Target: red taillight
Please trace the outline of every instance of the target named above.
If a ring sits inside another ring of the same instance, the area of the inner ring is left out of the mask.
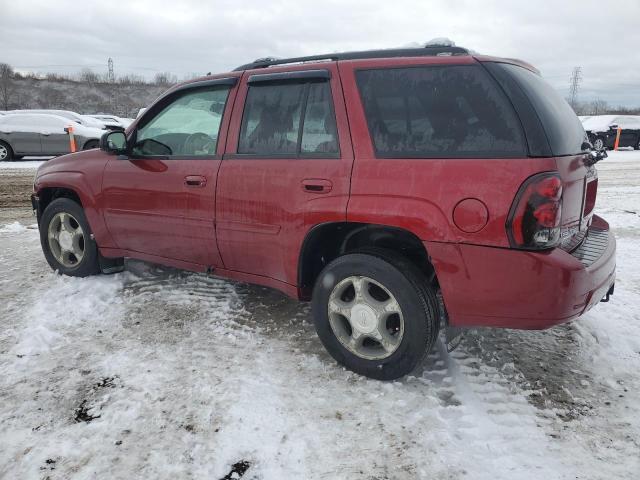
[[[595,206],[596,200],[598,183],[598,179],[596,177],[595,179],[587,183],[585,196],[584,215],[585,216],[589,215],[593,210]]]
[[[508,235],[512,246],[517,248],[530,249],[543,249],[557,246],[559,242],[562,205],[562,181],[557,173],[542,173],[529,178],[521,187],[513,203],[506,226]]]

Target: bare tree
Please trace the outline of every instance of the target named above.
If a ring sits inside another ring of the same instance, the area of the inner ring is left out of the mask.
[[[171,85],[177,83],[177,77],[169,72],[160,72],[155,75],[154,79],[154,83],[158,85],[166,86]]]
[[[13,78],[14,73],[12,67],[5,63],[0,63],[0,104],[3,110],[9,110],[9,106],[13,92]]]
[[[94,72],[89,68],[83,68],[80,74],[80,81],[81,81],[88,84],[88,85],[92,86],[96,83],[99,82],[100,78],[98,74]]]
[[[597,99],[592,102],[591,101],[590,110],[590,114],[595,115],[601,115],[606,113],[609,109],[607,102],[601,99]]]

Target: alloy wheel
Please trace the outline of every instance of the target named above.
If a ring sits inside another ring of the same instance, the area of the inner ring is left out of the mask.
[[[602,150],[604,146],[604,143],[602,139],[601,138],[598,138],[594,141],[593,145],[596,150]]]
[[[76,218],[66,212],[59,212],[50,221],[48,229],[48,241],[51,252],[56,260],[63,266],[67,268],[73,268],[79,265],[84,256],[85,248],[85,235],[83,230]]]
[[[8,155],[8,150],[6,146],[2,145],[0,145],[0,161],[3,161],[7,159]]]
[[[347,350],[361,358],[368,360],[377,360],[389,357],[397,350],[402,340],[404,332],[404,318],[399,304],[391,292],[379,282],[364,276],[350,276],[339,282],[333,289],[330,295],[328,305],[328,313],[331,329],[338,340]]]

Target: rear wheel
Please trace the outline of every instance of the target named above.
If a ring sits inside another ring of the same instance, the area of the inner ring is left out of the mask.
[[[605,142],[603,137],[596,137],[596,138],[593,143],[594,148],[597,150],[603,150],[605,147]]]
[[[425,277],[412,263],[391,251],[375,248],[342,256],[330,263],[321,273],[315,285],[312,302],[315,326],[322,343],[335,360],[356,373],[380,380],[393,380],[410,373],[433,347],[438,335],[439,321],[436,298]]]
[[[13,158],[13,152],[11,148],[8,144],[4,142],[0,142],[0,161],[11,161]]]
[[[45,257],[51,268],[65,275],[83,277],[99,273],[98,251],[96,243],[91,237],[91,232],[82,207],[72,200],[67,198],[60,198],[51,202],[44,211],[39,226],[41,243]]]

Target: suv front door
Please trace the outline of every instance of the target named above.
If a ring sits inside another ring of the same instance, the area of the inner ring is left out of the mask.
[[[274,279],[289,285],[292,290],[297,283],[297,268],[300,249],[306,234],[313,226],[321,223],[345,221],[353,156],[340,81],[335,63],[328,63],[320,70],[302,66],[287,69],[277,68],[245,72],[232,118],[227,149],[219,172],[217,199],[217,233],[218,245],[226,270],[254,275],[251,280],[258,282],[263,278]]]
[[[232,104],[236,81],[234,77],[190,83],[170,93],[158,101],[146,112],[128,138],[129,156],[110,158],[103,176],[104,218],[110,232],[120,249],[147,255],[161,264],[164,258],[188,263],[187,268],[202,269],[220,266],[220,258],[215,241],[215,201],[216,179],[228,123],[224,113],[227,104]]]

